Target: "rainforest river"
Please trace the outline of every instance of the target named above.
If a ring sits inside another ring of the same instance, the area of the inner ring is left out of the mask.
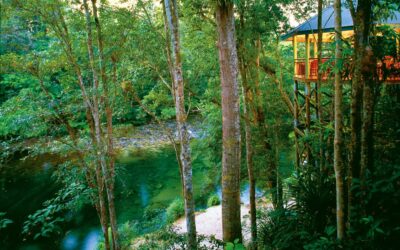
[[[27,220],[28,215],[43,207],[43,202],[52,198],[60,187],[52,176],[54,171],[63,160],[55,155],[42,155],[34,157],[18,157],[0,169],[0,212],[6,212],[6,217],[14,222],[0,231],[0,249],[25,249],[29,250],[44,249],[62,249],[69,250],[82,249],[86,250],[95,249],[98,242],[100,232],[98,218],[95,210],[89,204],[81,209],[63,214],[65,221],[60,224],[61,229],[59,234],[53,234],[49,237],[33,240],[31,236],[22,235],[23,222]],[[162,148],[137,150],[133,152],[125,151],[118,156],[117,162],[118,170],[116,180],[116,201],[117,217],[119,224],[136,221],[142,225],[142,233],[153,231],[160,227],[162,223],[147,225],[148,221],[144,216],[146,210],[152,209],[162,214],[167,206],[181,194],[181,190],[179,172],[174,152],[171,146]],[[195,159],[193,164],[194,188],[197,209],[205,208],[207,196],[212,192],[220,193],[220,189],[216,186],[207,187],[206,174],[204,168],[205,164],[200,159]],[[246,186],[243,186],[243,199],[248,200]],[[214,183],[217,181],[214,174]]]
[[[6,212],[6,217],[14,222],[0,232],[0,249],[93,249],[97,243],[99,222],[95,211],[89,204],[79,211],[65,214],[66,222],[61,224],[62,228],[60,235],[53,235],[49,238],[42,238],[35,241],[28,237],[21,234],[23,223],[29,214],[33,213],[38,209],[43,208],[42,203],[53,197],[60,187],[51,176],[57,166],[56,162],[60,161],[56,155],[42,155],[15,160],[2,167],[0,181],[0,212]],[[142,219],[145,208],[151,206],[160,210],[166,208],[171,201],[180,196],[180,182],[179,173],[173,149],[168,147],[157,149],[150,149],[121,153],[117,161],[119,169],[116,180],[116,209],[119,223]],[[203,171],[201,162],[196,161],[194,165],[194,188],[199,190],[199,186],[203,181]]]

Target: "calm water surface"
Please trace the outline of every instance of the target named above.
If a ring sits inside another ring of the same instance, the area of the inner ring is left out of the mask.
[[[0,168],[0,212],[7,212],[6,217],[14,222],[6,228],[0,231],[0,249],[15,250],[21,249],[26,250],[50,249],[77,250],[90,250],[95,249],[99,239],[100,232],[97,214],[94,208],[88,205],[77,212],[67,212],[64,216],[66,222],[61,225],[60,233],[47,238],[40,238],[36,240],[21,234],[23,223],[27,220],[27,216],[42,208],[45,201],[52,198],[60,188],[52,176],[54,169],[65,160],[55,155],[42,155],[40,156],[17,159]],[[140,150],[133,152],[124,152],[119,155],[117,161],[118,170],[116,177],[116,210],[119,224],[129,221],[138,221],[140,225],[145,225],[143,233],[155,230],[161,226],[160,224],[147,226],[144,216],[146,209],[153,209],[162,215],[169,204],[175,199],[181,196],[181,186],[178,167],[172,146],[163,148]],[[208,193],[213,190],[203,192],[207,182],[206,177],[205,164],[199,159],[195,159],[193,163],[193,176],[196,205],[198,209],[205,208],[206,197],[201,197],[200,193]],[[248,185],[244,184],[242,188],[242,202],[248,203]],[[217,194],[221,195],[220,187],[211,187]],[[257,189],[257,197],[264,194]]]
[[[6,217],[13,220],[12,224],[0,232],[0,249],[64,249],[68,250],[83,249],[95,249],[99,235],[99,224],[96,212],[91,206],[86,206],[78,212],[65,214],[67,222],[62,224],[62,229],[60,235],[53,235],[49,238],[42,238],[35,241],[21,234],[23,223],[29,215],[42,208],[43,202],[53,197],[60,187],[51,176],[53,171],[62,160],[58,157],[53,155],[44,155],[36,157],[16,160],[0,168],[0,212],[7,212]],[[151,207],[163,211],[175,198],[179,197],[181,193],[179,172],[173,149],[168,147],[160,149],[155,149],[121,153],[117,161],[119,168],[116,180],[116,209],[119,223],[135,220],[141,220],[146,207]],[[194,166],[194,189],[198,191],[204,182],[203,162],[195,161]]]

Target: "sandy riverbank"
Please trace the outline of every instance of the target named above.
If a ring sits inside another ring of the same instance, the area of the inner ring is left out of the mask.
[[[203,212],[196,213],[196,229],[198,234],[209,236],[213,236],[217,239],[222,240],[222,209],[221,205],[217,205],[219,206],[214,206],[207,209]],[[242,233],[245,241],[249,240],[249,233],[246,229],[249,222],[249,205],[242,205],[241,208],[242,225],[243,225]],[[186,233],[186,221],[184,217],[182,217],[174,223],[174,227],[175,226],[178,233]]]

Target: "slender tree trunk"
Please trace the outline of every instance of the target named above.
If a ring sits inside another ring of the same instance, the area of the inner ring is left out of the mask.
[[[375,80],[374,74],[371,74],[371,72],[376,72],[376,59],[375,61],[372,50],[368,46],[364,55],[363,62],[371,62],[363,65],[363,78],[364,82],[363,95],[363,117],[362,121],[361,142],[361,153],[360,174],[361,199],[360,197],[361,210],[361,214],[365,215],[366,211],[366,207],[365,196],[367,191],[366,182],[366,173],[368,169],[371,170],[373,169],[374,153],[374,142],[373,138],[374,124],[374,109],[375,103],[374,88]]]
[[[322,38],[323,34],[322,29],[322,10],[323,0],[318,0],[318,29],[317,52],[318,67],[317,82],[317,89],[316,87],[317,93],[317,108],[318,110],[317,114],[319,121],[319,122],[322,126],[323,121],[322,100],[321,88],[322,78],[322,72],[320,68],[322,64]],[[324,149],[323,144],[324,146],[323,135],[323,131],[322,129],[320,130],[319,139],[320,148],[319,155],[320,160],[319,162],[321,175],[326,172],[325,168],[324,153]]]
[[[238,74],[238,62],[235,37],[235,28],[233,4],[229,1],[219,1],[216,8],[216,17],[218,36],[218,40],[219,58],[222,95],[222,119],[223,133],[222,137],[223,143],[222,168],[222,218],[223,240],[226,242],[232,242],[236,239],[242,240],[241,227],[240,202],[240,172],[241,152],[240,145],[241,141],[240,130],[239,97]]]
[[[252,128],[252,121],[258,121],[259,117],[258,109],[259,107],[257,98],[254,98],[252,87],[250,85],[250,81],[254,81],[255,90],[257,90],[256,97],[262,94],[258,87],[259,83],[258,81],[259,51],[259,38],[255,44],[257,50],[257,55],[255,59],[256,67],[250,68],[248,64],[252,65],[253,57],[248,61],[248,52],[245,45],[246,41],[244,35],[238,40],[239,68],[241,77],[242,89],[242,93],[244,101],[243,109],[244,113],[246,148],[246,161],[248,174],[249,186],[250,217],[250,222],[251,240],[249,248],[254,250],[257,249],[257,235],[256,212],[256,207],[255,186],[256,182],[254,174],[254,163],[253,158],[254,152],[252,144],[252,139],[253,135]],[[239,11],[240,25],[240,30],[244,32],[245,30],[245,21],[243,15],[243,10]]]
[[[195,218],[195,209],[193,193],[192,176],[192,167],[190,147],[190,140],[187,125],[187,115],[185,110],[184,95],[184,86],[180,48],[179,29],[178,12],[178,8],[176,0],[165,0],[164,3],[170,32],[170,36],[172,47],[172,55],[173,75],[174,85],[173,85],[175,100],[176,117],[181,146],[180,157],[183,172],[184,194],[186,223],[188,235],[188,243],[189,249],[197,249],[196,229]]]
[[[104,43],[102,33],[101,26],[96,4],[96,0],[91,0],[92,4],[93,14],[95,22],[97,34],[98,48],[99,52],[100,72],[104,94],[104,102],[106,115],[107,133],[107,158],[109,170],[109,176],[105,176],[106,180],[107,187],[108,204],[110,223],[112,229],[112,233],[114,248],[116,250],[120,249],[119,239],[118,226],[115,209],[114,196],[115,169],[114,162],[113,132],[112,123],[112,110],[109,98],[110,98],[108,81],[106,71],[104,52]]]
[[[279,163],[280,155],[278,141],[278,133],[277,131],[273,134],[274,144],[274,160],[276,168],[276,193],[277,199],[276,208],[281,209],[283,208],[283,191],[282,180],[279,171]],[[276,126],[279,127],[279,126],[280,125]]]
[[[108,234],[108,222],[107,213],[105,205],[104,195],[103,188],[103,182],[102,177],[100,173],[99,168],[95,167],[95,180],[92,175],[90,166],[86,164],[83,153],[78,147],[78,143],[77,138],[76,131],[71,127],[70,122],[67,118],[61,115],[62,113],[59,107],[56,105],[54,108],[57,114],[57,118],[61,123],[65,125],[74,147],[77,151],[78,157],[84,169],[86,180],[90,188],[95,188],[98,192],[97,198],[95,195],[91,196],[93,204],[94,204],[99,217],[103,234],[105,241],[105,249],[108,250],[110,249]],[[43,79],[38,76],[39,82],[42,89],[45,93],[49,100],[54,101],[54,99],[44,85]],[[93,132],[93,127],[89,124],[91,124],[91,119],[87,119],[92,136]]]
[[[253,150],[252,143],[252,137],[251,126],[250,122],[246,119],[245,131],[246,129],[246,151],[247,171],[249,176],[250,194],[250,221],[251,241],[252,249],[257,249],[257,218],[256,213],[257,215],[256,200],[256,182],[254,176]],[[245,107],[245,113],[249,114],[248,113],[249,107]]]
[[[246,157],[248,174],[249,184],[249,188],[250,210],[250,218],[251,240],[251,249],[257,249],[257,235],[256,212],[256,198],[255,185],[254,170],[253,155],[252,138],[251,125],[249,119],[249,111],[248,100],[248,91],[250,90],[245,90],[244,96],[245,100],[244,111],[245,115],[247,118],[245,122],[245,126],[246,148]]]
[[[361,151],[361,118],[362,98],[361,65],[361,60],[362,58],[360,54],[361,52],[359,43],[356,40],[354,51],[354,70],[352,78],[351,106],[350,116],[351,124],[350,147],[350,151],[349,160],[347,181],[348,191],[348,199],[347,204],[348,208],[347,217],[347,226],[350,227],[351,213],[351,209],[353,201],[353,197],[352,186],[353,178],[359,178],[360,169]]]
[[[107,213],[106,202],[104,196],[104,185],[103,176],[102,178],[100,167],[96,166],[95,169],[96,178],[97,182],[97,189],[99,209],[100,216],[99,217],[101,223],[103,235],[104,236],[105,246],[106,250],[112,249],[110,247],[108,227],[109,226]]]
[[[362,32],[362,47],[361,62],[361,69],[363,89],[363,102],[361,138],[361,150],[360,177],[361,183],[365,183],[365,174],[367,169],[372,166],[373,162],[373,124],[374,102],[374,74],[371,72],[376,72],[376,60],[373,54],[371,47],[369,47],[369,37],[371,26],[372,4],[371,0],[361,0],[357,9],[357,13],[360,13],[359,21],[363,29],[359,31]]]
[[[343,168],[343,159],[342,155],[343,143],[343,125],[342,102],[342,88],[341,75],[342,53],[342,29],[341,24],[342,20],[341,15],[341,0],[335,0],[334,8],[335,10],[335,40],[336,44],[335,57],[335,109],[334,107],[335,115],[335,125],[334,148],[334,167],[336,179],[336,208],[337,230],[337,238],[341,241],[344,237],[345,226],[344,223],[344,201]]]
[[[252,137],[252,129],[251,118],[252,120],[250,109],[251,111],[251,105],[254,105],[254,101],[252,96],[252,91],[249,85],[246,72],[247,72],[247,65],[244,58],[242,57],[239,64],[240,71],[242,82],[242,90],[244,101],[243,110],[244,110],[246,149],[246,159],[248,175],[249,184],[250,216],[250,220],[251,240],[250,249],[257,249],[257,236],[256,213],[255,187],[254,168],[253,156]],[[242,53],[243,46],[239,46]]]
[[[374,108],[375,102],[374,104],[373,83],[374,83],[372,79],[365,83],[363,94],[363,122],[362,126],[361,147],[361,165],[360,172],[361,180],[362,184],[365,184],[365,178],[366,170],[372,168],[373,164],[373,144],[374,146],[373,139],[373,132]]]
[[[347,2],[353,19],[355,37],[354,42],[354,71],[352,75],[352,89],[351,112],[351,134],[350,151],[348,172],[347,181],[348,196],[347,207],[347,227],[350,228],[352,204],[354,198],[352,184],[354,178],[361,179],[361,183],[364,176],[364,172],[362,169],[365,165],[361,154],[368,155],[367,158],[371,157],[367,144],[361,143],[362,139],[362,134],[372,138],[372,128],[370,133],[365,131],[364,128],[369,130],[370,126],[365,123],[362,118],[363,98],[364,95],[367,99],[364,107],[368,109],[373,110],[373,104],[369,103],[371,99],[372,91],[369,80],[371,80],[371,71],[367,70],[363,72],[364,64],[363,59],[367,50],[371,21],[371,0],[359,0],[356,9],[353,2],[348,0]],[[372,112],[367,112],[367,118],[366,122],[372,124]],[[366,146],[362,150],[362,145]],[[367,90],[363,90],[366,86]],[[354,202],[362,202],[360,200]]]
[[[172,86],[168,86],[170,90],[170,91],[174,101],[175,99],[175,92],[173,87],[175,80],[174,75],[173,64],[171,54],[171,42],[169,38],[168,39],[170,33],[166,11],[165,7],[165,3],[166,2],[162,1],[163,11],[164,27],[165,37],[166,35],[165,43],[167,60],[169,71],[170,76],[172,81]],[[180,156],[180,150],[179,146],[175,141],[174,136],[173,134],[169,140],[173,143],[175,154],[178,164],[180,174],[182,189],[182,195],[184,196],[183,191],[184,193],[184,187],[183,170],[181,161]],[[157,116],[153,115],[151,116],[155,117]],[[161,124],[160,121],[159,124]]]
[[[96,98],[92,101],[87,93],[81,69],[74,55],[72,48],[72,44],[67,26],[61,9],[54,9],[58,14],[58,19],[43,15],[42,16],[51,26],[54,31],[64,45],[63,49],[67,57],[68,62],[72,65],[72,67],[75,72],[78,79],[77,83],[81,91],[82,98],[86,108],[86,117],[90,130],[93,146],[94,155],[101,155],[101,151],[99,151],[98,142],[100,139],[100,133],[98,109],[98,103],[94,102]],[[100,221],[102,225],[103,235],[104,233],[106,239],[108,236],[108,224],[106,214],[106,202],[101,202],[104,196],[101,194],[104,189],[104,177],[102,173],[96,177],[99,199],[100,216]],[[87,1],[84,1],[86,24],[88,35],[87,45],[88,45],[89,58],[93,75],[93,88],[96,89],[95,93],[97,93],[98,82],[96,73],[94,70],[94,59],[93,54],[90,18]],[[97,171],[103,171],[105,165],[100,163],[100,160],[96,160],[94,164],[96,173]]]
[[[110,161],[107,165],[106,151],[112,150],[112,143],[106,149],[102,139],[102,134],[100,121],[99,102],[99,96],[98,92],[99,88],[99,83],[97,71],[95,65],[93,43],[91,22],[91,18],[90,14],[87,0],[84,0],[83,3],[85,11],[86,22],[87,36],[87,42],[90,66],[92,71],[93,81],[93,105],[92,114],[94,123],[95,133],[95,141],[94,146],[96,150],[96,155],[100,164],[104,181],[108,204],[108,208],[111,230],[112,234],[113,250],[119,250],[120,248],[118,237],[118,233],[116,217],[115,213],[114,200],[114,196],[113,181],[111,176],[113,171],[110,167]],[[107,117],[107,123],[109,122]],[[103,65],[100,67],[104,67]]]
[[[280,178],[278,169],[279,167],[279,158],[277,144],[277,134],[276,130],[273,135],[270,136],[272,143],[268,143],[268,127],[263,119],[264,139],[264,148],[270,151],[268,169],[268,185],[272,192],[272,202],[275,209],[280,209],[283,205],[282,186],[280,182]],[[275,82],[278,86],[279,91],[285,94],[280,94],[283,98],[284,102],[289,102],[287,104],[290,111],[292,106],[289,98],[284,97],[287,96],[282,87],[282,73],[278,76],[275,72]],[[279,38],[276,41],[276,52],[275,54],[280,68],[284,68],[281,62],[281,58],[279,44]],[[259,109],[262,110],[262,98],[259,101]],[[263,113],[263,117],[265,116]]]

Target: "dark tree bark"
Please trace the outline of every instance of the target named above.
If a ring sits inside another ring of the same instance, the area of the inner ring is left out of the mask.
[[[360,0],[355,8],[353,1],[347,1],[353,19],[354,39],[354,71],[352,75],[352,89],[351,112],[351,137],[349,163],[347,181],[348,196],[347,207],[347,227],[350,229],[352,204],[362,202],[361,200],[352,201],[355,199],[352,186],[353,178],[359,179],[363,183],[365,171],[368,165],[372,164],[373,130],[372,126],[373,112],[373,100],[372,89],[373,79],[371,72],[375,71],[368,65],[370,62],[368,54],[369,35],[371,27],[371,17],[372,13],[371,6],[371,0]]]
[[[238,62],[235,37],[235,28],[233,4],[229,1],[219,1],[216,8],[216,17],[218,36],[219,59],[222,95],[222,119],[223,133],[222,178],[222,217],[223,239],[226,242],[232,242],[236,239],[242,240],[241,227],[240,202],[240,170],[241,154],[240,145],[241,141],[240,130],[239,98],[238,77]]]
[[[254,102],[253,97],[252,90],[249,85],[247,77],[247,70],[246,63],[242,57],[239,64],[240,66],[240,73],[242,81],[242,90],[244,101],[243,109],[244,111],[245,134],[246,146],[246,159],[248,175],[249,185],[250,214],[251,245],[249,249],[257,249],[257,236],[256,213],[255,186],[254,169],[254,165],[253,158],[254,152],[252,144],[252,126],[251,119],[252,121],[251,112],[251,107],[255,108],[254,107]]]
[[[249,186],[250,219],[251,242],[248,247],[253,250],[257,250],[257,235],[256,212],[256,205],[255,186],[256,182],[254,174],[254,150],[252,145],[253,143],[253,130],[252,132],[253,125],[259,125],[258,121],[259,119],[259,108],[256,97],[261,94],[258,87],[259,84],[258,79],[258,68],[254,63],[258,66],[259,62],[259,52],[258,45],[259,39],[255,44],[257,51],[257,55],[255,59],[251,57],[246,49],[246,38],[243,34],[239,40],[238,38],[238,55],[239,67],[241,78],[242,90],[243,100],[244,98],[243,112],[245,128],[245,136],[246,160],[248,176]],[[245,31],[244,9],[240,9],[239,12],[240,24],[238,32]],[[258,91],[254,97],[253,89]],[[250,82],[254,83],[254,89]],[[258,124],[255,124],[256,120]]]
[[[322,78],[322,70],[321,72],[320,67],[322,64],[322,38],[323,34],[322,29],[322,12],[323,0],[318,0],[318,30],[317,51],[318,69],[316,95],[317,93],[317,116],[321,125],[323,123],[322,100],[321,86]],[[320,147],[319,156],[320,173],[324,173],[326,172],[325,167],[324,153],[324,149],[323,144],[324,146],[323,137],[323,132],[321,128],[319,136]]]
[[[190,147],[190,140],[187,125],[187,115],[185,110],[184,93],[184,86],[181,57],[180,48],[179,28],[178,17],[178,8],[176,0],[164,0],[166,15],[169,27],[172,50],[171,57],[172,59],[173,85],[175,101],[176,119],[180,141],[180,160],[182,167],[182,171],[184,191],[185,209],[186,223],[188,235],[188,243],[189,249],[197,249],[195,214],[195,209],[193,193],[192,176],[192,167]]]
[[[335,10],[335,40],[336,44],[335,55],[335,102],[335,124],[334,147],[334,166],[336,181],[336,208],[337,230],[337,238],[341,241],[344,237],[345,226],[344,221],[344,190],[343,163],[342,151],[343,149],[343,125],[342,102],[342,92],[341,69],[340,69],[342,62],[342,28],[341,24],[342,20],[341,15],[341,0],[335,0],[334,8]]]

